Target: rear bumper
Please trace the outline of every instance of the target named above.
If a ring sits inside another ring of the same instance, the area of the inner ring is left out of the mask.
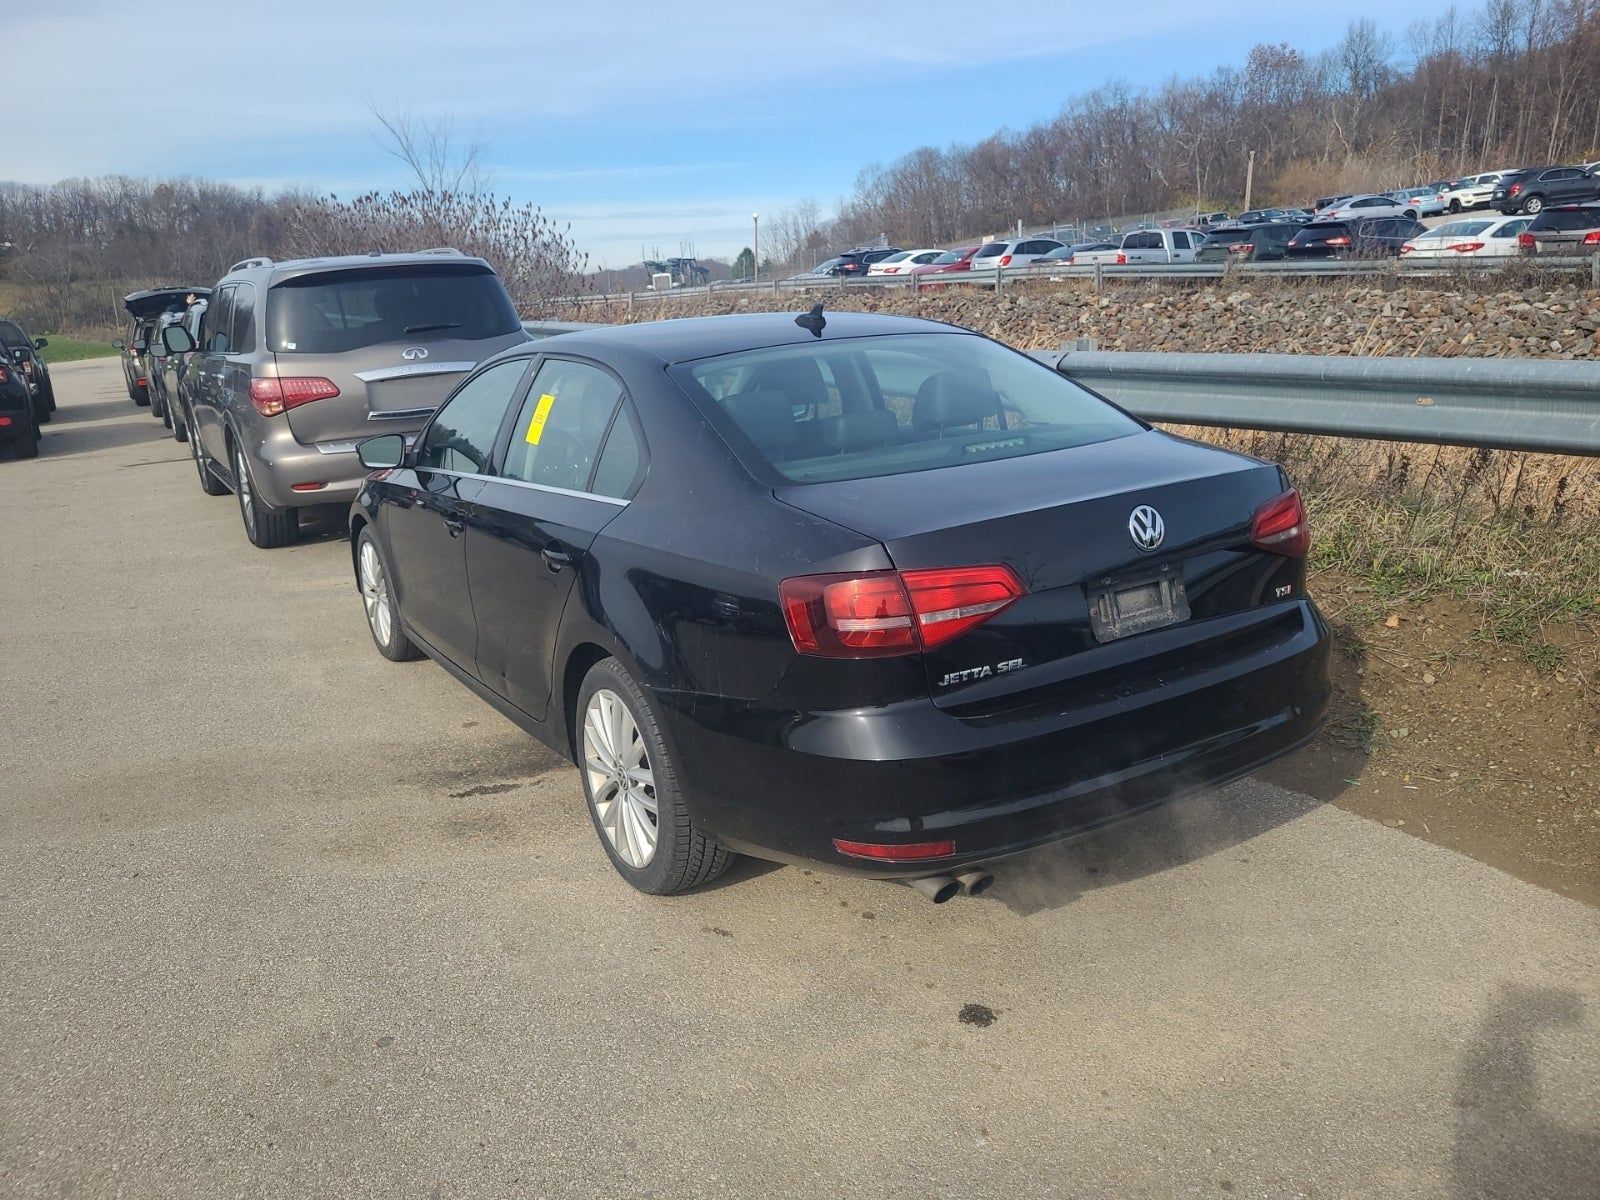
[[[305,445],[296,439],[281,418],[271,420],[269,431],[244,440],[257,493],[270,506],[281,509],[335,504],[348,505],[356,496],[370,471],[360,463],[355,450],[356,440]],[[416,430],[385,427],[374,429],[372,435],[401,431],[410,437]]]
[[[733,849],[770,860],[812,863],[879,878],[914,877],[997,859],[1083,832],[1166,801],[1237,778],[1300,746],[1317,731],[1330,697],[1328,629],[1309,601],[1282,605],[1283,635],[1267,650],[1200,668],[1159,688],[1073,707],[1069,696],[1043,716],[969,721],[925,701],[852,712],[800,713],[696,695],[661,694],[666,726],[697,822]],[[875,843],[955,841],[954,855],[907,863],[870,862],[838,854],[833,838]]]

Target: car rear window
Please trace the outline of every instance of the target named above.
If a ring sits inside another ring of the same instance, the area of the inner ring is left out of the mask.
[[[1494,223],[1493,219],[1448,222],[1419,235],[1419,238],[1447,238],[1471,236],[1484,232]]]
[[[1249,241],[1252,235],[1252,231],[1248,229],[1221,229],[1210,231],[1207,235],[1206,241],[1208,245],[1221,245]]]
[[[1600,227],[1600,207],[1576,209],[1547,209],[1538,216],[1529,227],[1529,232],[1586,230]]]
[[[31,347],[31,343],[20,326],[13,322],[5,321],[0,321],[0,343],[10,347]]]
[[[1349,228],[1344,222],[1313,222],[1302,227],[1301,231],[1294,240],[1309,240],[1331,236],[1337,236],[1349,233]]]
[[[1008,243],[1000,242],[992,242],[979,247],[974,256],[978,258],[994,257],[1005,252]]]
[[[801,483],[870,478],[1022,456],[1114,439],[1142,431],[1139,423],[1037,361],[976,335],[935,333],[829,340],[811,344],[752,350],[678,365],[670,373],[759,479]]]
[[[267,312],[269,347],[276,353],[339,353],[395,341],[479,340],[514,333],[521,325],[505,290],[494,272],[467,263],[360,268],[298,276],[274,285],[268,293]]]

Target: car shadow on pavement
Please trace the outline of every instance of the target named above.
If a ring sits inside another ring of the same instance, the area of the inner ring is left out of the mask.
[[[1600,1196],[1600,1114],[1587,1113],[1569,1097],[1545,1093],[1540,1086],[1535,1040],[1542,1031],[1556,1031],[1579,1024],[1583,1018],[1583,998],[1570,989],[1503,985],[1490,1011],[1480,1023],[1461,1063],[1455,1096],[1456,1124],[1452,1155],[1453,1195],[1457,1200],[1493,1200],[1513,1196],[1571,1198]]]
[[[57,419],[43,428],[40,456],[58,458],[144,444],[172,443],[181,452],[183,448],[174,442],[170,433],[159,421],[133,422],[126,421],[89,423],[65,420],[58,414]]]
[[[1251,788],[1247,794],[1236,784],[1184,797],[1072,838],[1043,846],[994,865],[995,883],[987,895],[1022,916],[1067,906],[1086,893],[1166,871],[1237,846],[1321,806],[1322,801],[1302,793],[1272,788]]]

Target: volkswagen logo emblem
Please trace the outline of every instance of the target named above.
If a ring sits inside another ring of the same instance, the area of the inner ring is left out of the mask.
[[[1165,530],[1163,518],[1152,506],[1142,505],[1135,508],[1129,517],[1128,528],[1131,537],[1136,546],[1145,551],[1152,551],[1158,548],[1164,540]]]
[[[429,351],[424,347],[415,346],[404,349],[401,356],[407,361],[419,361],[425,359],[429,356]]]

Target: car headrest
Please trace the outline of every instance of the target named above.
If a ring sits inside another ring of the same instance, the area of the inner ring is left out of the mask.
[[[752,391],[781,391],[787,395],[791,404],[821,406],[827,404],[829,397],[820,369],[815,361],[808,357],[787,357],[763,365],[755,371],[750,382]]]
[[[773,459],[783,459],[798,436],[793,409],[794,403],[786,392],[775,390],[755,390],[738,393],[722,399],[723,408],[745,434],[764,454]]]
[[[823,423],[822,433],[824,443],[833,453],[845,453],[884,446],[894,440],[899,432],[899,424],[893,412],[886,409],[873,409],[846,414]]]
[[[1001,411],[1000,397],[991,384],[986,372],[968,369],[943,371],[930,376],[919,387],[913,406],[913,426],[919,429],[930,429],[977,424],[990,417],[998,417]]]

